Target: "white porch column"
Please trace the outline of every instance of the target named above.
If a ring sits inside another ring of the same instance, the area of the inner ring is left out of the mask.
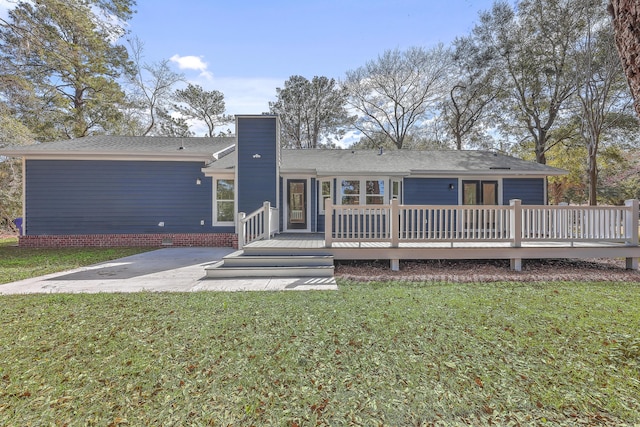
[[[629,208],[626,218],[625,222],[626,234],[626,244],[632,246],[637,246],[639,243],[639,234],[638,230],[639,212],[639,202],[637,199],[625,200],[625,206]]]
[[[239,212],[238,215],[236,226],[236,233],[238,236],[238,249],[242,249],[244,247],[245,241],[245,231],[244,222],[246,215],[244,212]]]
[[[522,218],[521,199],[510,199],[511,213],[511,240],[512,238],[511,246],[516,247],[521,247],[522,237]]]
[[[263,206],[263,227],[264,239],[268,241],[271,237],[271,213],[270,202],[268,201],[264,201]]]
[[[325,232],[324,230],[325,238],[325,247],[331,248],[332,244],[333,222],[333,203],[331,197],[325,199]]]
[[[399,203],[398,199],[395,198],[391,200],[390,216],[389,223],[389,231],[391,234],[391,247],[397,248],[399,246],[400,232],[400,216]]]
[[[511,219],[511,240],[512,238],[511,246],[514,248],[520,248],[522,244],[522,218],[521,199],[510,199],[511,213],[510,211]],[[518,257],[510,258],[510,264],[511,270],[518,271],[522,271],[522,259]]]
[[[625,200],[625,206],[630,208],[627,212],[625,223],[626,235],[627,239],[625,243],[630,246],[639,246],[639,218],[640,212],[638,199]],[[626,269],[639,270],[639,259],[637,258],[626,258]]]

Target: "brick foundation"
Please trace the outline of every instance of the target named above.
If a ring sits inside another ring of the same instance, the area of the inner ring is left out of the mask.
[[[19,247],[61,248],[66,247],[164,247],[168,246],[181,247],[191,247],[195,246],[206,247],[226,247],[237,248],[238,244],[237,235],[232,233],[214,233],[202,234],[191,233],[187,234],[108,234],[86,235],[51,235],[19,236]]]

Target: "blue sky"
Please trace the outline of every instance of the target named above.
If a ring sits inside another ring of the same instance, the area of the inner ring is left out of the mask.
[[[347,71],[355,69],[376,58],[387,49],[405,49],[412,46],[432,47],[441,42],[447,45],[458,36],[468,34],[478,20],[478,13],[491,7],[493,0],[184,0],[137,0],[137,12],[129,25],[130,33],[144,41],[145,61],[151,63],[169,59],[176,70],[183,73],[189,82],[198,84],[208,90],[218,89],[224,94],[228,114],[259,114],[268,110],[268,103],[275,100],[277,87],[282,87],[286,79],[293,75],[301,75],[309,79],[316,75],[342,79]],[[6,16],[6,10],[16,0],[0,0],[0,15]]]
[[[440,42],[448,44],[457,36],[468,34],[478,19],[478,13],[491,7],[493,0],[331,0],[317,1],[295,0],[245,1],[223,0],[138,0],[137,13],[130,24],[130,31],[145,42],[145,59],[150,62],[171,58],[176,70],[180,69],[191,82],[199,84],[209,90],[216,89],[224,92],[228,114],[258,114],[268,110],[268,102],[276,99],[275,87],[282,87],[287,78],[296,74],[311,78],[316,75],[342,79],[347,71],[358,68],[388,49],[418,46],[429,48]]]

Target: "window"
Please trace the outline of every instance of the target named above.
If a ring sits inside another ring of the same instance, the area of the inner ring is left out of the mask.
[[[341,205],[356,205],[360,204],[360,180],[342,180],[341,189]]]
[[[386,200],[385,189],[385,179],[345,179],[340,181],[341,183],[341,190],[339,203],[343,205],[357,205],[361,204],[374,205],[384,204]]]
[[[401,181],[399,180],[395,179],[391,180],[391,195],[390,195],[392,199],[398,199],[399,202],[401,202]]]
[[[462,186],[463,193],[462,198],[464,205],[498,205],[498,181],[463,181]]]
[[[318,204],[319,202],[319,213],[324,215],[325,209],[325,199],[332,199],[332,181],[327,180],[325,181],[319,181],[319,189],[318,193],[319,197]]]
[[[372,204],[380,205],[384,204],[384,180],[366,180],[366,204],[369,205],[374,205]]]
[[[215,181],[215,209],[214,216],[215,218],[214,223],[218,224],[225,223],[233,224],[235,215],[234,194],[234,179],[219,179]]]

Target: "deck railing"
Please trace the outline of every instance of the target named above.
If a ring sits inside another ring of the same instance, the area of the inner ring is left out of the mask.
[[[238,213],[237,229],[238,239],[238,249],[241,249],[248,244],[260,240],[268,240],[274,235],[279,232],[279,209],[270,207],[270,202],[265,201],[262,207],[247,215],[243,212]]]
[[[638,200],[627,200],[624,206],[573,206],[521,205],[520,200],[511,200],[509,206],[486,206],[400,205],[396,199],[389,205],[334,205],[327,199],[325,209],[325,242],[328,247],[334,242],[390,242],[392,247],[397,247],[399,243],[438,242],[508,242],[517,248],[524,242],[556,241],[561,242],[623,242],[629,245],[638,246]]]

